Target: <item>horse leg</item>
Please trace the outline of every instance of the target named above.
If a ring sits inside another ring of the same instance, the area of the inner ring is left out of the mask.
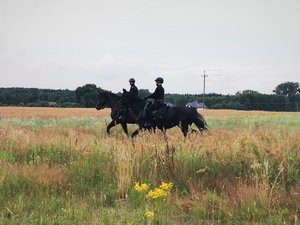
[[[128,133],[127,124],[123,122],[122,121],[121,125],[123,129],[127,136],[128,136]]]
[[[168,139],[166,135],[167,129],[163,128],[162,130],[164,137],[164,139],[167,143],[168,141]]]
[[[152,129],[153,133],[156,133],[156,129],[157,128],[153,127],[148,130],[151,131]]]
[[[107,134],[110,135],[110,129],[116,125],[118,123],[114,120],[113,119],[107,127]]]
[[[140,128],[136,129],[132,134],[131,137],[134,138],[138,135],[140,129],[141,131],[141,128]]]
[[[188,124],[184,124],[186,123],[182,124],[181,125],[181,131],[182,131],[185,138],[187,137],[188,129]]]
[[[139,128],[134,131],[131,136],[133,138],[135,138],[139,133],[139,131],[143,131],[146,129],[141,126],[139,126]],[[150,131],[150,130],[149,129],[149,131]]]

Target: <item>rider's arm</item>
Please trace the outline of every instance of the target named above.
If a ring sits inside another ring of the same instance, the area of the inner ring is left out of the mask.
[[[150,98],[155,99],[157,98],[159,93],[158,92],[158,88],[156,88],[154,92],[155,93],[153,93],[145,98],[146,99]]]

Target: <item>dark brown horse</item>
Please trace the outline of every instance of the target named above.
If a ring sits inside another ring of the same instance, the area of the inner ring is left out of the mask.
[[[122,110],[121,103],[121,97],[115,94],[108,91],[102,91],[98,93],[98,98],[96,106],[97,111],[107,107],[111,108],[111,118],[112,120],[107,127],[107,133],[110,134],[110,129],[116,125],[120,123],[125,133],[128,135],[127,123],[132,124],[137,124],[136,117],[132,112],[131,109],[128,109],[128,113],[126,113],[125,118],[121,120],[117,118],[120,114],[119,113],[120,110]]]
[[[134,138],[139,132],[139,130],[143,130],[151,128],[158,128],[164,132],[168,129],[178,125],[181,129],[184,136],[186,137],[188,132],[189,126],[195,124],[201,133],[204,131],[209,131],[208,125],[202,115],[198,113],[195,108],[179,107],[169,107],[165,106],[165,108],[162,113],[156,117],[154,112],[154,117],[143,118],[144,109],[146,105],[146,101],[135,96],[133,96],[128,92],[124,90],[122,97],[122,102],[130,107],[134,113],[135,117],[135,121],[139,124],[139,128],[132,135]],[[147,123],[151,126],[145,127],[145,122],[149,122]]]

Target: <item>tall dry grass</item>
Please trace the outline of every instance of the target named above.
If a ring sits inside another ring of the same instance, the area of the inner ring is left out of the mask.
[[[55,109],[50,115],[46,108],[19,112],[17,108],[14,113],[4,112],[1,107],[0,136],[0,188],[3,194],[0,198],[3,209],[1,219],[9,221],[8,216],[18,215],[21,209],[28,214],[29,222],[38,221],[38,217],[48,220],[49,224],[66,220],[71,221],[71,214],[60,212],[62,206],[67,212],[75,210],[78,225],[86,220],[98,224],[122,224],[124,213],[135,219],[137,209],[127,209],[133,200],[131,193],[132,186],[135,181],[147,182],[154,187],[162,181],[171,181],[175,184],[172,202],[174,207],[171,212],[171,219],[173,224],[232,224],[247,220],[249,224],[259,224],[268,221],[272,224],[293,223],[299,215],[300,189],[300,131],[299,126],[300,114],[256,112],[224,111],[219,110],[203,112],[212,129],[212,134],[190,134],[185,140],[178,127],[167,131],[167,141],[160,132],[154,133],[143,132],[135,141],[124,136],[120,127],[114,128],[111,137],[106,136],[104,122],[97,123],[99,115],[95,118],[89,109],[73,109],[72,119],[66,120],[67,114],[65,109]],[[27,206],[30,202],[52,198],[62,203],[48,202],[54,205],[50,215],[60,215],[58,220],[47,218],[47,213],[35,206]],[[26,219],[20,216],[11,221],[18,223]],[[21,207],[17,196],[27,200]],[[32,197],[30,192],[37,192],[39,197]],[[20,117],[18,121],[10,120],[16,117]],[[131,125],[130,132],[137,126]],[[70,203],[77,202],[75,208]],[[104,207],[112,207],[110,212]],[[107,216],[106,221],[100,219]],[[100,208],[102,213],[96,213]]]

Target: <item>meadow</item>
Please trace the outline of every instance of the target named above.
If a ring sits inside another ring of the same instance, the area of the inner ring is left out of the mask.
[[[220,110],[209,110],[201,111],[211,129],[211,134],[189,134],[185,140],[179,128],[168,130],[166,140],[161,132],[151,133],[142,133],[134,140],[126,137],[120,126],[113,128],[110,136],[106,136],[106,126],[110,121],[109,110],[46,108],[0,107],[0,224],[115,224],[133,225],[142,224],[250,224],[300,224],[300,113]],[[136,125],[129,125],[129,131],[136,129]]]

